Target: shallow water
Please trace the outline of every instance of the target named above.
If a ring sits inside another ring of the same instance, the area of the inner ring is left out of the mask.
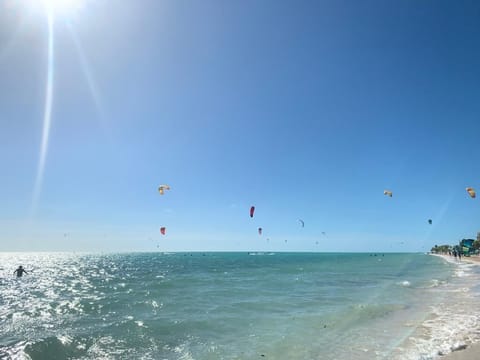
[[[0,358],[37,359],[272,359],[431,359],[440,351],[445,352],[462,342],[476,341],[477,333],[465,340],[463,327],[476,328],[479,313],[470,309],[476,301],[478,289],[473,285],[480,276],[478,268],[462,264],[448,263],[440,258],[422,254],[323,254],[301,253],[188,253],[78,254],[56,253],[2,253],[1,257],[0,311]],[[17,280],[11,274],[21,263],[30,273]]]

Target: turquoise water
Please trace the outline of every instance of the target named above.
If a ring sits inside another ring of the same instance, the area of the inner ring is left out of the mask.
[[[478,302],[476,284],[480,275],[474,266],[446,261],[439,257],[421,254],[203,253],[136,253],[128,254],[2,253],[1,257],[0,311],[0,359],[262,359],[431,359],[440,352],[447,352],[462,342],[476,341],[476,337],[464,339],[465,327],[476,327],[477,311],[464,311],[465,319],[459,312],[459,300],[465,307]],[[17,280],[11,274],[21,263],[30,273]],[[459,318],[453,322],[448,320],[452,313]]]

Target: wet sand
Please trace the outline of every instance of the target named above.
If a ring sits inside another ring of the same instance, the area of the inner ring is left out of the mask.
[[[480,358],[480,344],[476,343],[467,347],[465,350],[461,350],[455,351],[444,356],[441,356],[440,359],[451,360],[479,360]]]
[[[452,360],[480,360],[480,342],[475,344],[469,345],[463,350],[458,350],[448,354],[444,356],[440,356],[439,359]],[[465,262],[476,263],[474,264],[480,265],[480,256],[472,256],[468,257],[462,257],[460,261]],[[454,258],[448,255],[443,256],[449,260]]]

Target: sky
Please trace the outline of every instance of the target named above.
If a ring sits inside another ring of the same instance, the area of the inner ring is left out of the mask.
[[[464,188],[480,188],[479,148],[480,112],[480,4],[476,1],[250,1],[69,0],[67,7],[54,0],[0,0],[0,251],[428,251],[433,245],[456,244],[461,238],[475,238],[480,228],[480,198],[470,198]],[[162,183],[172,187],[162,197],[157,190]],[[253,219],[248,214],[251,205],[257,207]],[[386,188],[394,193],[391,198],[382,194]],[[166,226],[166,235],[159,234],[161,226]]]

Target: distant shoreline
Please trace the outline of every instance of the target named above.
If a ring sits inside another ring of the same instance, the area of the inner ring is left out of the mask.
[[[460,261],[459,259],[449,255],[431,253],[431,255],[441,257],[450,262],[456,263],[467,262],[478,265],[480,265],[480,257],[479,255],[469,256],[468,257],[462,256]]]

